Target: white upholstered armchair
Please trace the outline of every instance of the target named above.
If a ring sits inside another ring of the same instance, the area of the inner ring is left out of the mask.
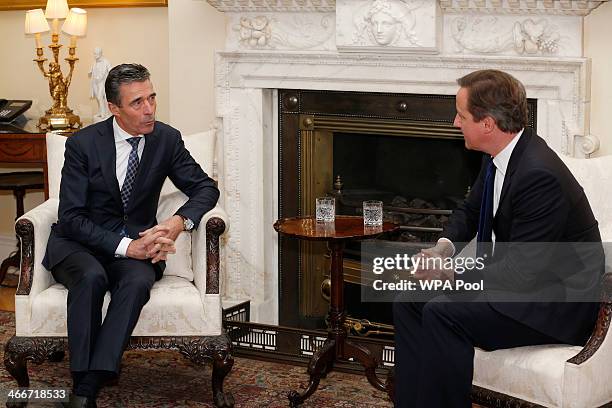
[[[233,361],[231,341],[222,330],[222,311],[219,290],[219,238],[228,226],[227,214],[218,206],[203,216],[199,229],[191,233],[181,233],[176,242],[177,253],[169,256],[163,278],[153,285],[150,299],[143,309],[128,348],[147,349],[175,349],[195,363],[213,362],[212,385],[214,404],[219,407],[233,406],[233,399],[230,393],[223,393],[223,380],[232,368]],[[7,369],[21,387],[28,387],[27,360],[39,364],[46,360],[57,361],[63,358],[67,337],[66,307],[67,303],[67,289],[55,282],[51,274],[41,264],[52,223],[57,220],[59,192],[65,137],[53,134],[47,134],[47,150],[50,199],[22,216],[16,223],[16,230],[21,242],[20,280],[15,301],[16,335],[6,344],[4,361]],[[212,174],[215,146],[214,132],[210,131],[184,137],[186,147],[208,174]],[[158,220],[168,219],[188,198],[166,179],[159,202],[157,216]],[[110,299],[108,292],[104,304],[104,316]]]
[[[560,156],[583,187],[599,223],[606,259],[606,266],[598,320],[590,338],[584,347],[565,345],[546,345],[515,348],[487,352],[476,348],[472,400],[487,407],[540,407],[571,408],[592,408],[612,405],[612,335],[610,328],[612,313],[612,155],[587,159],[570,158],[560,154]]]

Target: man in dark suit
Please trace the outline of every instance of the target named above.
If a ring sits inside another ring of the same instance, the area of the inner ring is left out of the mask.
[[[202,216],[216,205],[219,193],[214,182],[193,159],[185,147],[179,131],[163,123],[155,121],[156,97],[148,70],[139,64],[122,64],[112,69],[106,79],[105,88],[112,118],[85,128],[67,139],[60,191],[59,220],[52,228],[43,265],[52,271],[55,280],[68,288],[68,338],[74,386],[69,406],[80,407],[95,406],[95,398],[102,384],[117,375],[122,354],[144,306],[149,298],[151,286],[163,275],[166,257],[174,251],[174,242],[180,232],[196,229]],[[190,198],[171,218],[158,224],[156,213],[162,185],[167,177]],[[106,317],[102,321],[102,303],[107,290],[112,294]]]
[[[490,350],[551,343],[585,344],[596,320],[598,286],[604,270],[603,253],[598,226],[583,190],[560,159],[532,129],[527,128],[527,101],[523,85],[513,77],[500,71],[485,70],[472,73],[458,80],[455,126],[461,128],[467,148],[484,152],[482,169],[465,202],[456,209],[436,246],[423,251],[424,258],[451,258],[476,236],[478,242],[477,256],[482,257],[484,268],[468,270],[462,275],[443,269],[418,270],[415,277],[422,279],[484,281],[485,291],[481,293],[457,293],[439,296],[425,303],[397,301],[393,304],[396,335],[396,407],[471,407],[470,395],[473,372],[474,347]]]

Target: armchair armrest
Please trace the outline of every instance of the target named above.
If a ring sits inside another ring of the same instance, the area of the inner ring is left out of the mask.
[[[42,265],[42,260],[44,256],[52,224],[57,221],[57,217],[59,201],[57,198],[51,198],[23,215],[16,222],[15,229],[21,245],[21,260],[19,285],[16,294],[18,296],[33,296],[41,292],[53,284],[52,276]]]
[[[221,206],[217,206],[204,215],[197,230],[193,231],[192,236],[192,243],[194,283],[202,295],[207,294],[219,295],[220,248],[219,243],[219,238],[229,227],[229,220],[227,214]]]
[[[589,339],[582,350],[575,356],[568,360],[568,363],[579,365],[584,363],[596,353],[604,343],[608,343],[612,351],[612,334],[608,333],[610,328],[612,317],[612,273],[609,272],[604,274],[602,284],[602,291],[600,308],[595,326]]]

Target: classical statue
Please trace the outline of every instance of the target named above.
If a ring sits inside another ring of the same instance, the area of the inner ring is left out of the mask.
[[[111,64],[103,55],[102,49],[99,47],[94,48],[94,56],[95,60],[89,73],[91,80],[91,97],[97,100],[99,110],[97,114],[94,115],[94,122],[99,122],[108,118],[111,114],[108,107],[108,104],[105,92],[105,80],[111,68]]]

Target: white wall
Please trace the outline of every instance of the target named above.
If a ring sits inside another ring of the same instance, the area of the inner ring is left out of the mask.
[[[169,103],[171,124],[184,134],[188,134],[208,129],[214,118],[214,51],[222,49],[225,41],[225,18],[223,13],[219,12],[203,0],[169,0],[168,9],[169,49],[169,81],[171,85]]]
[[[602,145],[596,155],[612,154],[612,132],[610,128],[610,120],[612,112],[612,46],[610,42],[612,35],[612,2],[606,2],[585,18],[585,28],[584,44],[585,56],[591,58],[592,62],[591,95],[591,133],[599,137]]]
[[[97,112],[97,102],[90,98],[90,81],[88,73],[94,61],[93,51],[96,46],[102,47],[106,58],[114,65],[129,62],[138,62],[148,67],[151,72],[153,82],[158,94],[158,118],[163,121],[169,121],[168,93],[168,12],[166,7],[153,7],[149,8],[106,8],[88,9],[88,31],[86,36],[77,42],[76,56],[80,59],[76,64],[68,99],[69,106],[81,116],[82,121],[91,123],[93,114]],[[10,99],[30,99],[34,101],[33,107],[27,112],[29,116],[37,118],[49,108],[52,102],[46,81],[32,60],[35,56],[35,41],[24,34],[25,11],[1,11],[0,16],[0,36],[3,40],[1,49],[3,62],[0,66],[0,97]],[[60,41],[64,46],[60,52],[63,72],[67,74],[67,64],[63,60],[67,55],[68,36],[61,34]],[[50,44],[50,34],[44,34],[42,39],[46,58],[52,58],[50,51],[46,46]]]

